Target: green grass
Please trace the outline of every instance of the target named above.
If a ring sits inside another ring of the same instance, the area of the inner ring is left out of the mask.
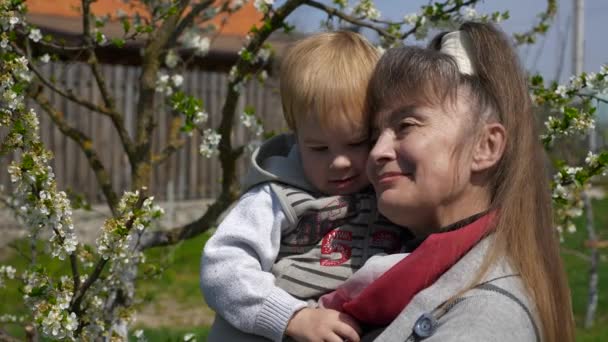
[[[577,230],[574,234],[564,233],[564,251],[562,255],[568,276],[573,299],[572,303],[577,327],[577,341],[589,342],[594,341],[608,341],[608,249],[600,250],[602,257],[599,264],[599,296],[594,327],[590,329],[583,329],[588,297],[588,282],[590,266],[589,262],[571,253],[566,252],[566,250],[589,254],[588,250],[583,243],[588,239],[584,224],[585,220],[581,219],[577,224]],[[594,224],[599,240],[608,240],[608,198],[600,201],[593,201],[594,217]]]
[[[164,306],[169,302],[175,305],[176,315],[189,316],[184,310],[200,310],[196,313],[207,315],[210,322],[213,314],[206,306],[199,289],[198,278],[201,251],[210,234],[207,233],[193,239],[183,242],[176,246],[152,249],[146,252],[148,264],[161,264],[159,276],[150,279],[139,281],[137,285],[137,294],[140,299],[139,308],[148,310],[161,316],[167,316],[170,309]],[[571,251],[562,253],[573,297],[573,306],[577,327],[577,341],[589,342],[594,341],[608,341],[608,250],[602,250],[603,259],[600,263],[600,296],[596,316],[595,326],[588,330],[582,328],[586,309],[589,262],[571,252],[588,253],[584,245],[587,235],[584,226],[584,220],[579,220],[577,233],[564,233],[564,250]],[[208,331],[208,324],[192,324],[180,322],[178,318],[174,323],[151,326],[136,321],[133,331],[142,328],[148,341],[182,341],[185,333],[195,333],[197,341],[205,341]],[[26,309],[22,305],[16,282],[9,282],[7,287],[0,291],[0,315],[9,312],[23,313]],[[595,225],[600,238],[604,240],[608,239],[608,199],[594,202]],[[66,271],[61,263],[44,259],[45,266],[54,274],[62,274]],[[0,260],[1,264],[11,264],[21,269],[27,264],[13,252],[6,261]],[[14,328],[10,328],[10,332],[19,332]]]

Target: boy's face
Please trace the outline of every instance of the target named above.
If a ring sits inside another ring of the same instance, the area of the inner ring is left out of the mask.
[[[354,193],[360,191],[369,184],[366,172],[366,163],[370,148],[367,129],[355,129],[353,124],[322,129],[314,116],[310,115],[306,118],[297,123],[297,138],[304,171],[309,181],[321,192],[328,195],[341,195]]]

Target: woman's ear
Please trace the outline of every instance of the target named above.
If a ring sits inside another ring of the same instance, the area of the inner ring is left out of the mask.
[[[503,155],[506,143],[506,139],[505,128],[500,123],[492,122],[484,125],[483,130],[473,152],[471,170],[474,172],[484,171],[496,165]]]

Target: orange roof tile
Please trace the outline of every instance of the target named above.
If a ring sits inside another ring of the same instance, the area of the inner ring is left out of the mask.
[[[57,0],[53,1],[45,0],[26,0],[29,12],[38,17],[42,15],[67,17],[74,18],[79,16],[81,0]],[[221,33],[225,35],[230,35],[245,36],[252,26],[260,23],[263,15],[257,11],[250,2],[231,16],[226,23],[221,29]],[[137,12],[143,17],[148,17],[145,7],[138,1],[132,1],[127,4],[120,0],[98,0],[92,4],[91,9],[94,15],[101,16],[109,14],[115,18],[118,8],[131,16]],[[211,21],[219,28],[223,17],[219,16]]]

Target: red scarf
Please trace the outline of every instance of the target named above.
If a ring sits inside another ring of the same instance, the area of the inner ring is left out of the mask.
[[[451,231],[432,234],[408,256],[391,268],[371,284],[357,297],[343,304],[343,311],[351,315],[361,322],[369,325],[385,326],[392,322],[417,293],[431,285],[473,247],[477,244],[489,229],[495,215],[492,211],[464,227]]]

